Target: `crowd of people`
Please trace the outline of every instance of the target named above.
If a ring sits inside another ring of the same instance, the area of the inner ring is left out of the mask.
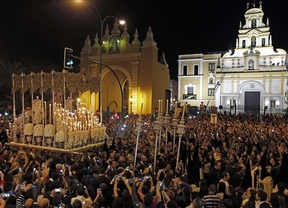
[[[139,121],[139,115],[132,114],[122,123],[116,119],[111,118],[106,125],[108,137],[105,142],[103,148],[90,149],[82,154],[76,155],[52,152],[24,147],[13,147],[5,140],[1,140],[0,145],[1,152],[0,157],[0,207],[61,207],[132,208],[140,207],[147,208],[184,208],[188,207],[199,208],[203,207],[208,208],[220,207],[233,208],[268,207],[283,208],[287,207],[288,201],[286,190],[288,183],[287,175],[288,171],[287,146],[288,130],[287,125],[288,117],[282,114],[258,115],[249,115],[240,113],[236,115],[218,115],[216,124],[211,123],[210,114],[204,114],[193,116],[188,114],[183,117],[185,121],[185,134],[179,138],[176,126],[163,125],[161,132],[155,130],[154,122],[150,115],[142,115]],[[161,139],[155,152],[155,138]],[[137,155],[135,153],[137,137],[138,141]],[[176,161],[179,148],[179,160]],[[142,130],[137,129],[140,125]]]

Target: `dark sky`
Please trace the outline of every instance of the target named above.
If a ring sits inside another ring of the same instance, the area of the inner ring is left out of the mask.
[[[46,65],[62,65],[63,57],[63,48],[67,46],[74,49],[74,55],[79,55],[87,34],[94,39],[96,32],[100,33],[99,19],[91,4],[97,8],[104,19],[108,14],[125,19],[128,25],[128,31],[132,39],[136,27],[138,30],[140,42],[144,40],[148,29],[151,25],[159,53],[165,52],[166,58],[172,78],[177,78],[177,61],[178,55],[183,54],[222,51],[234,49],[240,20],[244,26],[244,14],[246,10],[246,3],[254,0],[169,0],[151,0],[147,1],[141,0],[97,0],[79,4],[72,1],[58,0],[24,0],[18,1],[6,0],[0,2],[0,58],[21,62],[23,66]],[[288,50],[288,28],[287,23],[288,15],[287,8],[288,0],[263,0],[264,23],[269,16],[273,45],[277,48]],[[109,24],[111,29],[113,22],[110,18]],[[257,0],[255,6],[259,8],[259,1]]]

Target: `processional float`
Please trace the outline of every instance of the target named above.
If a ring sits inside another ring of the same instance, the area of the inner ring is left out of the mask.
[[[30,148],[45,149],[49,149],[61,152],[72,152],[77,153],[89,148],[101,146],[106,136],[106,127],[99,122],[99,119],[93,110],[86,108],[85,103],[75,102],[72,98],[72,93],[90,91],[96,93],[100,90],[100,83],[101,75],[93,76],[83,71],[79,73],[72,73],[65,70],[61,72],[56,72],[52,70],[50,74],[42,71],[39,73],[33,73],[26,75],[23,73],[19,75],[12,74],[13,115],[13,123],[11,123],[8,134],[11,145],[20,146],[29,146]],[[21,94],[22,113],[18,116],[16,114],[16,92]],[[25,101],[30,95],[32,103],[30,116],[25,110]],[[44,98],[48,98],[47,102]],[[70,96],[67,96],[68,92]]]

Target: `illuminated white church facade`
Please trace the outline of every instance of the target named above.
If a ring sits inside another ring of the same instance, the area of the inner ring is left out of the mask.
[[[245,13],[245,23],[240,22],[235,50],[223,53],[193,54],[179,55],[178,64],[178,101],[183,104],[185,102],[191,106],[200,106],[202,104],[208,107],[214,106],[230,112],[263,113],[264,110],[271,113],[282,112],[287,108],[286,92],[288,88],[288,79],[287,62],[286,58],[287,54],[285,50],[273,47],[268,18],[264,22],[264,14],[262,8],[262,3],[260,0],[259,5],[247,3],[247,9]]]

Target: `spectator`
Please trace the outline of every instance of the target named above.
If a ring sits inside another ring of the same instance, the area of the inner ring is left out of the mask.
[[[214,184],[210,184],[208,188],[208,195],[204,196],[203,199],[203,207],[205,208],[216,207],[220,204],[221,200],[215,193],[216,193],[216,186]]]
[[[216,161],[214,165],[214,167],[208,174],[207,181],[209,186],[210,185],[212,184],[217,185],[220,180],[220,175],[221,163],[220,161]]]
[[[275,208],[279,208],[280,206],[279,196],[285,197],[284,198],[284,202],[287,206],[288,200],[288,196],[284,193],[286,186],[287,185],[283,182],[279,182],[276,187],[277,187],[278,191],[274,193],[272,193],[270,198],[272,207]]]

